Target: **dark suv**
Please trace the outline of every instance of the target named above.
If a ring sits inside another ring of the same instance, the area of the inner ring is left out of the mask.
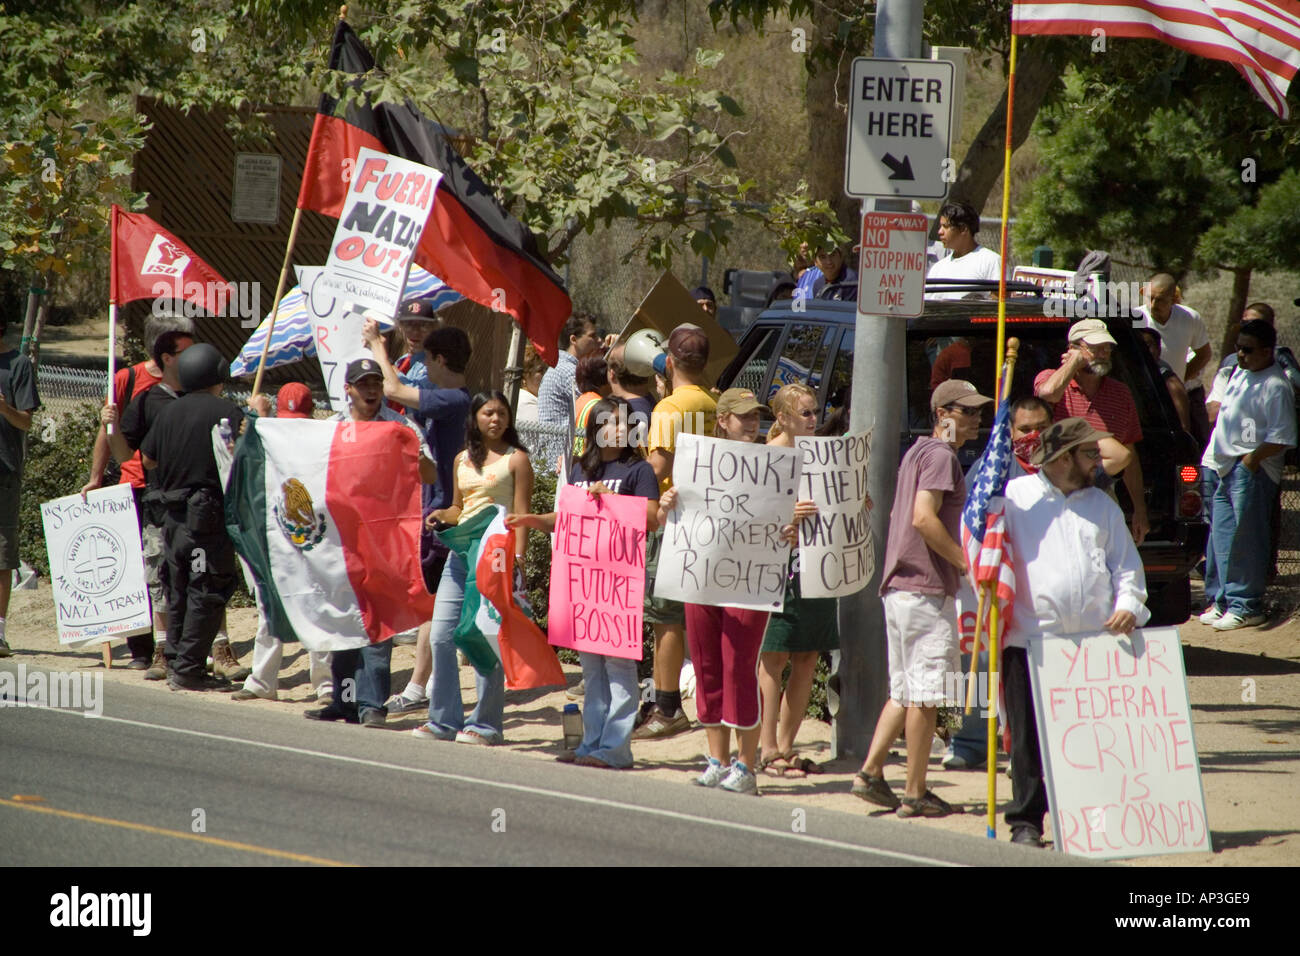
[[[1148,585],[1152,624],[1178,624],[1186,621],[1191,611],[1188,573],[1202,556],[1208,528],[1199,476],[1200,453],[1194,438],[1183,431],[1158,369],[1132,328],[1130,318],[1103,318],[1117,343],[1111,376],[1128,386],[1135,399],[1144,438],[1137,446],[1143,472],[1151,531],[1140,548]],[[843,299],[804,300],[802,311],[795,311],[789,301],[776,303],[757,317],[740,339],[738,355],[719,378],[719,388],[741,386],[769,398],[781,385],[798,381],[814,387],[826,415],[845,403],[851,390],[856,303],[846,294]],[[956,377],[968,378],[985,394],[993,395],[997,304],[993,301],[927,299],[924,316],[907,320],[905,421],[899,422],[899,456],[920,436],[931,434],[929,406],[931,368],[939,349],[959,337],[967,340],[972,353],[969,371],[957,370]],[[1010,396],[1032,394],[1034,376],[1043,369],[1058,369],[1072,318],[1053,315],[1053,304],[1035,295],[1008,300],[1006,334],[1021,343]],[[965,468],[978,457],[987,438],[988,421],[979,441],[970,443],[959,453]],[[1122,482],[1116,482],[1117,496],[1127,516],[1133,510]]]

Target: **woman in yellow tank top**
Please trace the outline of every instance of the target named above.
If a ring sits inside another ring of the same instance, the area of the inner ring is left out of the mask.
[[[478,393],[472,400],[466,433],[466,449],[456,457],[452,505],[431,512],[426,521],[429,526],[455,524],[494,504],[501,504],[511,513],[527,513],[530,509],[534,474],[528,456],[515,430],[506,396],[496,391]],[[433,660],[433,679],[428,723],[412,731],[415,736],[428,740],[454,740],[463,744],[498,745],[503,739],[504,673],[499,664],[491,675],[475,674],[477,701],[473,711],[466,716],[462,703],[459,670],[453,636],[461,613],[467,569],[460,555],[453,552],[446,562],[438,588],[431,625],[430,644]],[[525,533],[517,533],[515,574],[522,575]]]

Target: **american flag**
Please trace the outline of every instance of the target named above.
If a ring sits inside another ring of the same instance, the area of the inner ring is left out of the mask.
[[[1000,625],[1004,632],[1011,615],[1015,591],[1011,543],[1006,536],[1003,493],[1009,472],[1013,452],[1010,430],[1010,411],[1004,388],[988,443],[974,470],[974,481],[968,493],[962,516],[961,536],[973,587],[978,593],[981,588],[996,586]]]
[[[1016,35],[1089,35],[1101,28],[1108,36],[1155,39],[1199,56],[1231,62],[1278,117],[1290,118],[1285,94],[1300,65],[1300,4],[1292,0],[1097,0],[1088,3],[1065,0],[1014,0],[1012,30]]]

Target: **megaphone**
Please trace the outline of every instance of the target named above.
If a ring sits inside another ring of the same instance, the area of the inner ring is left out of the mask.
[[[631,374],[640,377],[647,378],[656,373],[666,375],[666,347],[664,335],[655,329],[647,328],[633,333],[626,342],[624,352],[624,365]]]

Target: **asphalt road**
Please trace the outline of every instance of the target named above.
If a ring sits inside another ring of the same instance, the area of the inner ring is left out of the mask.
[[[0,706],[0,864],[52,866],[447,865],[736,865],[740,866],[1069,865],[1077,862],[1063,856],[836,812],[799,808],[788,802],[745,797],[621,773],[561,765],[515,753],[417,740],[408,734],[312,722],[258,708],[233,711],[195,693],[160,694],[128,685],[111,684],[99,719],[49,708]]]

